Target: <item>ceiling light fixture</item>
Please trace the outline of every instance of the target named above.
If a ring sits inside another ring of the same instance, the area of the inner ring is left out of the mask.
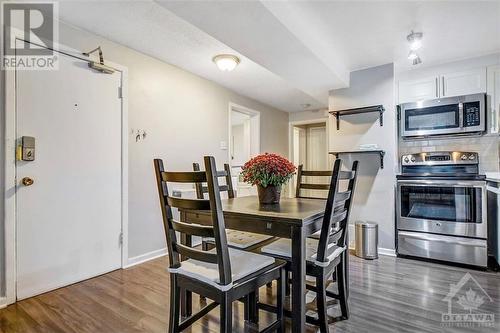
[[[410,44],[410,49],[413,51],[415,51],[421,48],[422,44],[422,40],[423,34],[422,32],[415,32],[412,30],[410,34],[407,37],[407,39]]]
[[[231,71],[235,69],[240,62],[240,60],[237,56],[229,54],[220,54],[215,56],[214,56],[212,60],[217,66],[221,71]]]
[[[418,65],[418,64],[422,63],[422,62],[421,58],[417,55],[417,57],[416,58],[412,60],[412,64],[414,65]]]
[[[414,51],[410,51],[408,55],[408,59],[410,60],[414,60],[418,58],[419,58],[418,54]]]

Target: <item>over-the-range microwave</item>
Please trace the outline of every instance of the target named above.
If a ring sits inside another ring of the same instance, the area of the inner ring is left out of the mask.
[[[417,137],[424,137],[438,135],[459,135],[479,133],[486,131],[486,94],[476,94],[430,100],[401,104],[400,106],[400,130],[402,138]]]

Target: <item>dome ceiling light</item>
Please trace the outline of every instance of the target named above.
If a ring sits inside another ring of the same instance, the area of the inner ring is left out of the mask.
[[[229,54],[220,54],[215,56],[214,56],[212,60],[217,66],[221,71],[231,71],[235,69],[240,62],[240,60],[237,56]]]

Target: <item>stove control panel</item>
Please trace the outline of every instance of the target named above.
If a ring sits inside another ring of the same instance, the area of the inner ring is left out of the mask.
[[[478,153],[474,152],[425,152],[421,153],[403,155],[401,158],[401,164],[406,166],[415,165],[445,165],[468,164],[479,164],[479,158]]]

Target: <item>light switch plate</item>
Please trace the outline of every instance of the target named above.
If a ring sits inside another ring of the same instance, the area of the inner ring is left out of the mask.
[[[227,150],[228,148],[227,141],[220,141],[220,149],[223,150]]]

